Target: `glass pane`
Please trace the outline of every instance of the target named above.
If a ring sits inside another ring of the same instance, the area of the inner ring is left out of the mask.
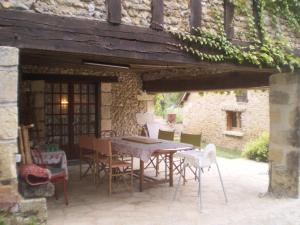
[[[55,104],[57,105],[53,105],[53,113],[56,114],[60,114],[60,104]]]
[[[46,83],[46,84],[45,88],[46,92],[52,92],[52,84],[50,83]]]
[[[55,103],[60,104],[61,102],[60,94],[54,94],[54,98],[53,103]]]
[[[62,143],[64,144],[68,144],[68,136],[64,136],[62,139]]]
[[[80,88],[79,84],[74,84],[74,93],[80,93]]]
[[[62,93],[68,93],[68,84],[67,83],[63,83],[62,86]]]
[[[61,133],[61,129],[60,128],[62,127],[58,126],[54,126],[54,135],[60,135]]]
[[[68,127],[66,126],[61,127],[63,128],[62,131],[62,135],[67,135],[68,133]]]
[[[46,116],[46,124],[52,124],[53,123],[52,116]]]
[[[55,83],[54,86],[54,92],[56,93],[60,93],[60,84],[59,83]]]
[[[55,143],[60,144],[60,136],[54,136],[52,140],[53,140],[52,143]]]
[[[95,122],[95,115],[93,114],[88,116],[90,117],[89,118],[90,122]]]
[[[68,116],[67,115],[63,115],[61,116],[62,124],[68,124]]]
[[[94,124],[90,124],[89,128],[89,132],[90,134],[94,134],[95,133]]]
[[[80,103],[80,95],[79,94],[75,94],[74,97],[74,103]]]
[[[78,104],[76,105],[74,105],[74,112],[79,114],[80,112],[80,105]]]
[[[87,122],[87,116],[86,115],[82,115],[81,117],[81,121],[79,121],[83,124],[86,124]]]
[[[91,103],[95,103],[95,96],[93,95],[89,95],[89,102]]]
[[[74,144],[78,144],[79,143],[79,139],[78,136],[75,136],[74,139]]]
[[[74,115],[74,124],[78,124],[80,120],[80,116],[78,115]]]
[[[52,127],[51,126],[47,126],[47,130],[46,131],[48,136],[50,136],[52,133]]]
[[[47,94],[45,98],[46,103],[52,103],[52,95],[51,94]]]
[[[94,114],[95,112],[95,105],[90,105],[89,108],[89,112],[90,114]]]
[[[81,105],[81,113],[87,113],[87,105]]]
[[[81,129],[82,127],[81,131],[83,131],[80,133],[85,134],[89,133],[88,132],[87,129],[87,125],[86,124],[82,125]]]
[[[68,114],[68,106],[66,105],[62,105],[61,110],[61,114]]]
[[[95,85],[91,84],[89,86],[89,93],[94,94],[95,92]]]
[[[81,93],[86,94],[87,92],[87,84],[82,84],[81,87]]]
[[[46,114],[52,114],[52,106],[50,105],[46,105],[46,109],[45,110]]]
[[[81,98],[82,96],[81,101],[83,103],[88,103],[87,100],[87,95],[82,95]]]

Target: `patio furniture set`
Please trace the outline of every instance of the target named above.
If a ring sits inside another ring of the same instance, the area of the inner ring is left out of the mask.
[[[101,132],[101,138],[97,138],[93,136],[80,136],[79,140],[80,154],[80,180],[90,172],[92,174],[94,183],[99,186],[102,172],[108,179],[108,192],[110,196],[113,191],[113,182],[121,182],[126,185],[129,191],[133,192],[133,177],[139,177],[139,189],[141,192],[145,189],[145,182],[153,184],[165,182],[169,182],[169,186],[173,187],[173,174],[178,173],[179,177],[173,200],[176,198],[182,177],[185,184],[186,180],[186,168],[190,169],[198,182],[198,192],[200,207],[202,209],[201,180],[201,173],[203,173],[203,168],[210,168],[214,163],[217,167],[226,203],[227,198],[219,168],[216,159],[216,147],[212,144],[207,145],[203,151],[198,150],[201,146],[201,135],[180,133],[180,142],[174,142],[174,131],[164,131],[159,129],[158,136],[154,138],[149,135],[150,126],[144,128],[144,134],[147,136],[116,136],[115,132],[110,130]],[[42,151],[38,149],[31,149],[31,157],[27,157],[42,168],[46,168],[50,171],[49,181],[55,184],[59,182],[63,182],[65,202],[67,206],[68,203],[68,193],[67,188],[68,172],[66,154],[62,151]],[[28,129],[21,129],[22,142],[28,143]],[[155,171],[155,177],[145,176],[145,170],[152,167]],[[160,165],[164,163],[164,179],[156,179],[160,173]],[[135,170],[133,164],[133,158],[137,158],[140,160],[139,169]],[[87,168],[83,172],[83,164],[87,164]],[[55,195],[57,199],[56,185],[55,187]]]

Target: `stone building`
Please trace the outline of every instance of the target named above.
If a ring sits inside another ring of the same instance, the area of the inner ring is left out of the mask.
[[[225,0],[75,0],[0,0],[0,162],[0,199],[1,207],[15,206],[14,211],[21,214],[29,211],[31,216],[40,209],[46,210],[45,199],[35,200],[34,204],[21,198],[18,193],[17,168],[14,155],[18,152],[18,125],[34,122],[35,128],[30,135],[35,142],[57,142],[65,150],[69,159],[78,159],[78,136],[84,134],[92,134],[99,136],[101,130],[112,129],[119,135],[137,135],[140,128],[135,119],[136,113],[147,111],[147,102],[152,100],[142,92],[184,91],[263,87],[270,85],[270,108],[271,130],[270,158],[273,162],[272,177],[272,189],[275,194],[293,197],[299,196],[299,110],[299,71],[280,73],[274,68],[258,68],[247,65],[239,65],[229,62],[215,64],[198,60],[181,51],[177,46],[179,42],[167,30],[189,32],[192,27],[202,26],[215,32],[216,24],[213,11],[217,11],[224,16],[223,25],[229,40],[239,44],[245,44],[248,23],[244,16],[235,12],[233,3]],[[300,46],[300,39],[283,23],[278,22],[278,26],[297,52]],[[271,35],[276,35],[276,29],[268,25],[268,30]],[[251,10],[256,7],[250,2],[244,6]],[[35,205],[34,209],[29,207]]]
[[[214,143],[219,146],[227,148],[242,150],[244,146],[247,142],[256,138],[264,131],[269,132],[269,91],[267,90],[262,91],[258,90],[244,90],[241,92],[233,92],[223,94],[211,92],[206,92],[202,95],[197,92],[188,93],[184,94],[187,95],[182,102],[183,108],[183,131],[190,133],[202,133],[202,140],[207,143]]]

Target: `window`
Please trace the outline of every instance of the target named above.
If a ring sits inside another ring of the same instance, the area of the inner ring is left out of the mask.
[[[240,130],[242,125],[241,122],[241,112],[231,111],[226,111],[227,123],[227,130]]]
[[[239,90],[239,91],[235,93],[236,97],[236,101],[239,102],[243,102],[247,103],[248,101],[248,99],[247,90]]]

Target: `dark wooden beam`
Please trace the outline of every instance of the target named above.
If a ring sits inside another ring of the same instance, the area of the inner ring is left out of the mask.
[[[250,74],[240,74],[235,72],[233,73],[227,73],[220,76],[215,76],[211,75],[211,77],[207,77],[202,79],[201,78],[181,79],[174,80],[170,79],[164,79],[147,81],[143,81],[143,89],[148,92],[171,92],[194,91],[222,90],[228,89],[247,88],[264,87],[269,85],[269,74],[262,74],[258,75]]]
[[[121,0],[107,0],[108,16],[108,22],[113,23],[111,24],[116,24],[116,25],[121,23]]]
[[[191,32],[193,33],[192,27],[196,28],[201,26],[202,18],[202,0],[191,0],[190,5],[191,15],[190,20]]]
[[[22,50],[50,51],[62,54],[62,53],[88,55],[98,57],[122,58],[128,60],[135,60],[150,64],[173,64],[192,65],[200,67],[212,66],[212,63],[208,62],[200,61],[179,49],[176,46],[179,42],[169,33],[161,31],[155,31],[151,29],[134,26],[122,25],[115,26],[108,23],[93,20],[56,16],[52,15],[0,9],[0,45],[16,47]],[[259,71],[263,70],[270,71],[277,71],[273,68],[266,68],[260,69],[254,66],[240,65],[229,63],[217,63],[218,68],[232,69],[250,71]]]
[[[224,30],[226,34],[228,39],[231,40],[233,38],[234,34],[233,17],[234,19],[234,4],[229,0],[224,0]]]
[[[151,23],[150,27],[155,30],[163,30],[164,16],[164,7],[163,0],[152,0],[152,4],[151,6],[152,10],[152,14]]]
[[[26,73],[22,73],[21,78],[24,80],[37,80],[56,81],[79,81],[96,82],[94,83],[102,82],[106,82],[110,83],[114,82],[118,82],[118,77],[114,76],[102,76],[82,75],[67,75],[47,74],[38,74]]]

